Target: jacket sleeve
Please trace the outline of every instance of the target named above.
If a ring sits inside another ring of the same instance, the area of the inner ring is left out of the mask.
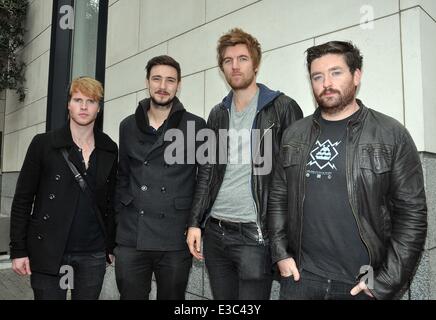
[[[126,119],[120,123],[119,132],[119,160],[116,181],[115,193],[114,204],[115,215],[114,219],[116,225],[118,222],[118,215],[122,206],[121,201],[125,195],[129,193],[129,183],[130,171],[129,160],[127,152],[126,147],[128,143],[128,137],[126,135],[128,125]]]
[[[216,165],[212,163],[205,163],[201,164],[198,164],[197,178],[194,196],[191,208],[191,212],[189,217],[187,227],[196,227],[200,228],[205,213],[208,208],[208,202],[210,190],[210,182],[212,177],[213,167]],[[208,119],[206,126],[207,129],[211,130],[211,126],[213,114],[213,110]],[[208,140],[208,151],[215,152],[216,147],[215,149]]]
[[[286,128],[288,128],[290,125],[303,117],[303,113],[297,102],[291,98],[287,97],[285,108],[283,108],[284,112],[284,116],[282,117],[281,118],[281,124],[282,132],[284,132]]]
[[[405,130],[402,138],[397,144],[392,162],[391,181],[391,200],[392,208],[391,217],[392,231],[384,262],[375,272],[373,295],[378,299],[392,299],[412,277],[425,244],[427,228],[427,211],[422,168],[418,152],[410,134]]]
[[[107,249],[108,253],[113,254],[113,250],[115,247],[116,227],[115,214],[116,216],[115,207],[115,197],[117,176],[118,160],[118,152],[117,150],[115,160],[109,176],[108,195],[107,202],[108,200],[108,207],[107,228],[108,240]]]
[[[40,180],[40,176],[42,169],[42,155],[43,149],[41,135],[37,135],[32,140],[27,151],[19,177],[17,182],[16,189],[12,204],[10,226],[10,255],[12,259],[26,257],[28,256],[26,240],[27,238],[27,234],[28,224],[31,217],[33,203],[37,192]]]
[[[271,258],[273,263],[276,263],[281,260],[288,258],[292,256],[288,251],[288,241],[289,241],[287,233],[288,227],[288,207],[287,184],[287,179],[284,165],[282,147],[284,138],[282,141],[280,149],[280,154],[277,158],[270,189],[268,204],[268,227],[270,238]],[[284,132],[283,137],[285,138],[286,134]]]

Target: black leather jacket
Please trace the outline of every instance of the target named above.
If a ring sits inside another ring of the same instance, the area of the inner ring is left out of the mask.
[[[260,144],[255,144],[252,148],[253,152],[264,151],[264,139],[266,135],[272,134],[272,156],[278,154],[279,146],[283,132],[289,125],[297,120],[302,118],[303,114],[297,103],[292,99],[277,91],[272,91],[262,84],[258,84],[259,90],[258,110],[253,125],[253,129],[261,129],[261,135]],[[191,215],[188,224],[191,227],[202,227],[207,219],[209,213],[217,196],[223,180],[226,168],[226,164],[208,164],[200,166],[197,178],[197,185],[191,211]],[[252,190],[258,213],[258,225],[262,234],[259,235],[261,240],[267,239],[266,221],[267,201],[269,194],[269,187],[272,177],[271,173],[259,175],[252,174]],[[232,99],[232,91],[221,103],[214,107],[209,116],[207,126],[214,131],[218,142],[219,132],[220,129],[229,129],[229,115]],[[216,148],[216,159],[219,159],[219,148]],[[253,167],[253,171],[257,169]]]
[[[414,143],[407,130],[394,119],[366,107],[358,100],[360,107],[357,115],[349,123],[347,129],[346,159],[346,170],[348,197],[361,237],[369,253],[370,263],[374,272],[374,287],[371,291],[377,299],[392,299],[397,294],[412,276],[426,239],[427,221],[427,211],[422,168],[419,156]],[[315,114],[297,122],[284,133],[279,158],[271,188],[268,211],[269,217],[270,240],[273,263],[292,256],[296,261],[300,267],[303,207],[305,195],[305,175],[309,152],[320,134],[318,121],[320,114],[319,108]]]

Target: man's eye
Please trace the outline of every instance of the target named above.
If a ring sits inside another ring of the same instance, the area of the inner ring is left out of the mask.
[[[322,76],[318,75],[315,76],[314,77],[313,75],[312,80],[317,82],[318,81],[322,80]]]

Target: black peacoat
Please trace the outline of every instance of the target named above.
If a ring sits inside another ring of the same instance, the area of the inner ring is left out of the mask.
[[[186,111],[181,102],[175,97],[170,115],[163,125],[164,131],[152,146],[148,146],[145,142],[147,138],[146,128],[149,124],[145,114],[150,106],[150,99],[146,99],[140,102],[135,114],[128,117],[120,123],[120,155],[118,176],[116,209],[117,213],[116,218],[117,222],[116,243],[123,246],[133,247],[139,250],[170,251],[187,249],[185,232],[187,228],[187,222],[195,189],[198,164],[195,157],[196,151],[201,143],[197,141],[195,137],[200,130],[206,127],[204,119]],[[167,163],[164,156],[166,149],[173,143],[164,139],[165,133],[174,128],[181,134],[179,142],[183,145],[183,163]],[[188,144],[193,146],[196,150],[189,150]]]
[[[29,147],[18,180],[11,210],[10,246],[11,252],[11,258],[29,257],[31,270],[43,273],[54,274],[58,273],[75,213],[77,201],[81,190],[61,153],[62,148],[69,150],[69,159],[80,171],[81,161],[76,152],[71,152],[74,145],[69,125],[64,128],[47,133],[35,135]],[[113,240],[115,231],[113,201],[116,179],[118,152],[117,145],[105,134],[95,129],[94,133],[97,168],[95,197],[100,213],[97,217],[106,239],[107,252],[111,253],[114,247]]]

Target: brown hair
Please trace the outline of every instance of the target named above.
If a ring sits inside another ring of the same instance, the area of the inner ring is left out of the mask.
[[[328,54],[334,54],[343,55],[352,75],[357,69],[362,70],[363,58],[358,48],[350,42],[336,41],[331,41],[326,43],[312,47],[307,50],[307,65],[309,73],[311,69],[311,63],[316,59]]]
[[[171,57],[167,55],[160,55],[162,56],[157,56],[148,61],[146,68],[146,77],[148,81],[150,77],[151,70],[154,66],[161,65],[165,65],[170,66],[176,69],[177,73],[177,80],[180,81],[181,79],[181,70],[180,65],[176,60]]]
[[[103,95],[103,87],[101,83],[97,80],[90,77],[81,77],[74,79],[71,83],[69,90],[69,96],[68,100],[70,100],[73,94],[80,91],[82,94],[91,98],[98,102],[102,99]]]
[[[239,28],[234,28],[219,38],[218,43],[217,50],[217,54],[218,64],[221,70],[223,70],[222,64],[223,64],[225,50],[228,47],[234,46],[238,44],[246,44],[247,48],[250,53],[253,63],[254,69],[258,68],[260,64],[262,54],[260,45],[257,39],[251,35],[245,32]]]

